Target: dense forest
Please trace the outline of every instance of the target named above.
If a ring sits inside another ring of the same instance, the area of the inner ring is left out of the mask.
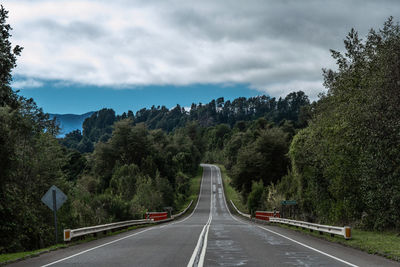
[[[59,127],[34,101],[20,96],[11,87],[12,71],[23,48],[10,44],[11,28],[7,21],[7,10],[0,8],[0,87],[0,234],[0,253],[28,250],[49,246],[53,241],[52,212],[39,200],[53,183],[68,195],[68,200],[58,212],[60,228],[71,228],[142,217],[146,211],[160,210],[169,205],[179,211],[186,203],[190,180],[199,170],[200,162],[220,163],[224,165],[232,179],[232,184],[240,193],[250,212],[260,209],[280,208],[280,202],[285,199],[297,200],[298,218],[309,221],[337,224],[347,224],[366,229],[400,229],[400,105],[400,27],[390,18],[380,31],[370,31],[364,42],[353,29],[345,39],[345,54],[332,50],[332,56],[337,62],[338,70],[323,70],[324,83],[328,91],[312,104],[303,92],[294,92],[280,99],[262,96],[224,101],[222,97],[205,104],[193,104],[188,112],[178,105],[174,108],[158,107],[144,108],[135,113],[131,111],[118,115],[111,109],[103,109],[93,113],[83,124],[83,131],[74,131],[61,138],[56,138]]]
[[[223,151],[225,157],[223,162],[230,171],[236,188],[242,192],[244,202],[248,204],[249,210],[279,207],[281,200],[290,199],[298,200],[298,217],[303,220],[341,225],[346,224],[365,229],[384,230],[382,229],[400,230],[400,64],[400,27],[390,17],[379,31],[371,30],[363,41],[355,30],[351,30],[344,41],[345,52],[331,51],[333,57],[337,63],[337,70],[323,69],[324,83],[328,90],[317,102],[311,105],[307,126],[297,131],[293,138],[287,137],[287,132],[281,127],[269,129],[259,134],[250,128],[244,133],[238,133],[226,141]]]
[[[132,120],[133,125],[144,123],[148,129],[160,129],[168,133],[178,128],[184,127],[190,122],[194,122],[203,128],[224,124],[233,127],[238,123],[243,125],[247,122],[262,118],[279,125],[289,121],[297,128],[305,126],[307,122],[309,105],[310,105],[308,98],[302,91],[289,93],[285,98],[278,99],[263,95],[247,99],[243,97],[237,98],[232,101],[224,101],[223,97],[213,100],[207,104],[192,104],[190,111],[187,111],[179,105],[169,110],[165,106],[159,107],[152,106],[150,109],[144,108],[134,114],[131,110],[121,115],[116,115],[114,110],[105,108],[92,114],[91,117],[86,119],[83,124],[83,132],[77,130],[66,134],[62,141],[66,147],[76,149],[82,153],[89,152],[93,152],[95,144],[100,141],[105,142],[111,137],[114,123],[121,120],[128,119]]]

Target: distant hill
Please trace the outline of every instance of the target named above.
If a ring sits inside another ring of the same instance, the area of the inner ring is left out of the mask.
[[[82,132],[82,125],[85,119],[91,116],[94,112],[90,112],[83,114],[79,115],[73,114],[49,114],[51,119],[56,118],[60,125],[61,129],[61,131],[59,137],[63,137],[66,134],[77,129],[81,130]]]

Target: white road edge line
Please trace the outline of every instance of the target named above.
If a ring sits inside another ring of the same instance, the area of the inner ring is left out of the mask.
[[[307,245],[288,237],[274,231],[270,230],[258,225],[254,225],[259,228],[272,233],[279,236],[291,241],[302,246],[312,250],[319,253],[336,260],[345,264],[350,265],[348,266],[358,267],[358,266],[346,261],[329,254],[319,250]],[[224,198],[225,205],[229,213],[233,219],[244,224],[250,225],[248,224],[250,223],[242,221],[236,218],[231,213],[227,205],[227,203],[225,197],[224,190],[222,190],[224,195],[223,194]],[[222,180],[222,176],[219,167],[215,166],[218,172],[217,173],[220,177]],[[222,182],[222,187],[223,185],[223,180]]]
[[[211,192],[210,203],[210,210],[209,217],[207,222],[204,226],[201,233],[200,233],[198,241],[194,250],[187,266],[188,267],[193,267],[199,251],[201,245],[202,243],[202,250],[200,256],[199,261],[197,266],[203,267],[206,249],[207,247],[208,234],[210,225],[212,220],[212,202],[213,204],[212,197],[213,197],[212,190],[212,184],[213,180],[212,171],[212,166],[209,166],[211,171],[211,184],[210,188]]]
[[[191,217],[192,217],[192,216],[195,212],[197,208],[200,201],[203,185],[203,180],[204,170],[203,168],[203,173],[202,177],[201,182],[199,193],[199,197],[198,197],[196,205],[192,212],[189,216],[182,220],[179,220],[179,221],[168,224],[165,226],[170,226],[172,225],[181,223],[185,221]]]
[[[274,234],[280,236],[284,238],[300,245],[317,252],[331,258],[353,267],[358,267],[358,266],[341,259],[329,254],[319,250],[307,245],[293,239],[285,236],[281,234],[265,228],[260,226],[256,225],[257,227]]]
[[[99,248],[103,247],[116,242],[126,239],[144,232],[155,229],[156,228],[149,228],[142,231],[126,236],[116,240],[111,241],[95,247],[85,250],[67,257],[61,259],[47,264],[46,265],[42,265],[42,267],[50,266],[66,260],[77,256],[93,250]]]
[[[80,255],[85,253],[96,249],[125,239],[153,229],[160,229],[164,228],[165,224],[164,226],[158,227],[159,228],[152,227],[125,237],[106,243],[89,249],[80,252],[72,255],[53,262],[46,264],[41,266],[44,267],[50,266],[69,259]],[[190,218],[194,213],[197,208],[198,204],[200,200],[203,184],[203,177],[202,177],[199,194],[198,200],[194,209],[190,215],[191,216],[189,216],[183,220],[169,224],[167,225],[170,225],[183,222]]]

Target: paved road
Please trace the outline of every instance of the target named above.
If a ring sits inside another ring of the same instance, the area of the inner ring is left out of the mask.
[[[164,266],[281,266],[399,266],[399,264],[380,257],[374,256],[349,248],[275,226],[263,226],[246,221],[231,215],[227,207],[223,192],[221,176],[218,167],[211,165],[203,165],[204,169],[200,197],[195,209],[191,215],[179,221],[154,227],[136,230],[45,254],[38,257],[16,263],[12,266]]]

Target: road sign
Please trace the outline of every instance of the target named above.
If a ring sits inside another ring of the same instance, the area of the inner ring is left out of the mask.
[[[285,200],[280,202],[282,203],[280,204],[285,205],[296,205],[297,203],[297,201],[295,200]]]
[[[54,211],[53,202],[53,189],[55,192],[56,211],[57,210],[60,208],[67,199],[67,197],[59,188],[54,185],[50,187],[50,188],[42,198],[42,202],[47,205],[50,209]]]
[[[55,240],[56,244],[58,243],[57,224],[57,216],[56,212],[63,204],[67,199],[67,196],[58,188],[54,185],[50,187],[50,188],[45,194],[42,198],[41,201],[45,204],[52,210],[53,210],[54,215],[55,233]]]

